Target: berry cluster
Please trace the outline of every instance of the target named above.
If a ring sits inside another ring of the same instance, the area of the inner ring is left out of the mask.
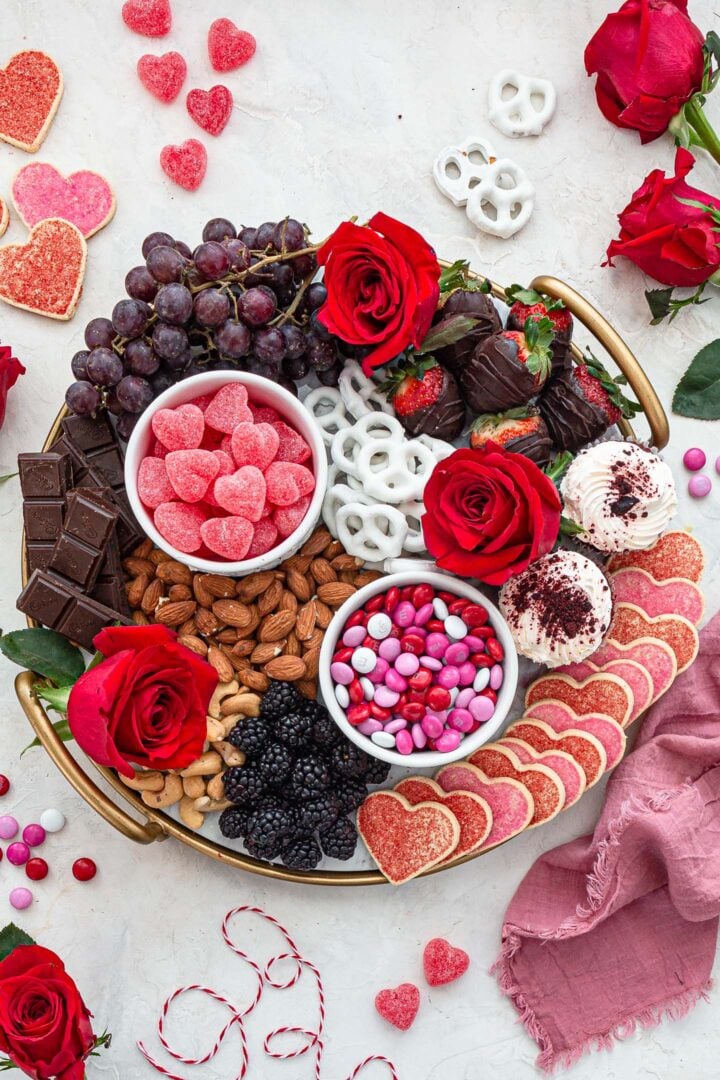
[[[153,232],[142,244],[143,264],[130,269],[124,282],[128,298],[117,302],[110,318],[94,318],[85,327],[85,349],[77,352],[70,363],[75,380],[66,391],[66,402],[71,412],[88,415],[104,407],[117,417],[118,435],[127,440],[138,417],[154,398],[179,380],[206,370],[241,370],[268,377],[296,394],[295,382],[305,379],[313,369],[322,384],[336,386],[345,356],[354,355],[356,350],[331,336],[316,316],[327,296],[324,284],[313,280],[317,272],[316,247],[309,243],[306,227],[293,218],[237,229],[228,219],[214,218],[204,226],[202,242],[194,251],[165,232]]]
[[[247,764],[229,769],[225,776],[225,795],[236,805],[222,812],[219,829],[227,838],[243,839],[249,855],[268,861],[279,857],[287,868],[309,871],[317,866],[323,856],[347,861],[354,853],[357,840],[356,827],[349,817],[365,799],[368,785],[383,783],[390,767],[368,755],[344,737],[326,709],[321,704],[302,698],[292,684],[273,681],[263,698],[260,717],[241,720],[227,738],[247,755]]]

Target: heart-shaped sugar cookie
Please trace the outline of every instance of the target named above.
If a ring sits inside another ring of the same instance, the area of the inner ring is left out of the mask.
[[[186,106],[189,115],[202,129],[214,136],[218,136],[226,126],[232,113],[233,99],[231,92],[224,85],[216,85],[208,91],[200,89],[194,89],[189,92],[186,99]]]
[[[529,790],[534,802],[534,812],[528,827],[534,827],[556,816],[565,804],[565,792],[560,780],[555,772],[542,764],[523,764],[512,750],[497,743],[492,743],[479,748],[469,759],[469,763],[477,767],[488,777],[501,777],[515,779]]]
[[[9,224],[9,211],[6,203],[0,196],[0,238],[6,231]]]
[[[626,726],[630,719],[633,702],[632,690],[624,680],[614,675],[601,673],[592,674],[580,682],[566,675],[558,675],[551,672],[533,680],[526,693],[525,703],[527,707],[540,700],[550,699],[564,701],[578,714],[595,712],[610,715],[622,726]]]
[[[584,732],[579,729],[571,729],[558,734],[547,724],[540,720],[535,720],[524,717],[510,726],[505,734],[506,738],[522,740],[538,752],[557,751],[569,754],[577,763],[583,771],[587,786],[591,786],[598,781],[607,768],[607,754],[601,742],[589,732]]]
[[[506,841],[528,827],[533,816],[534,806],[533,798],[528,789],[513,778],[489,778],[479,769],[465,762],[444,766],[436,775],[436,780],[445,791],[465,791],[474,793],[485,799],[492,811],[492,828],[482,848],[488,849]]]
[[[462,949],[452,946],[445,938],[434,938],[426,944],[423,954],[423,966],[426,980],[429,986],[438,986],[447,984],[459,978],[467,971],[470,961],[468,954]]]
[[[87,239],[104,227],[114,215],[116,204],[114,194],[109,184],[100,174],[87,170],[82,170],[65,177],[50,164],[37,162],[29,164],[20,169],[12,182],[12,194],[14,203],[19,215],[29,229],[46,218],[58,217],[74,223]]]
[[[46,136],[60,101],[63,90],[63,81],[60,69],[53,59],[42,51],[29,50],[15,54],[4,69],[0,69],[0,139],[30,153],[36,152]]]
[[[391,884],[398,885],[411,879],[441,862],[455,851],[460,838],[460,829],[457,819],[446,807],[436,803],[421,803],[413,807],[402,795],[389,791],[377,791],[370,794],[361,805],[357,814],[357,828],[368,850],[378,867]]]
[[[412,806],[422,802],[436,802],[448,808],[457,819],[460,827],[460,837],[457,847],[444,862],[453,861],[481,847],[489,835],[492,825],[492,812],[489,805],[482,797],[470,792],[445,792],[441,786],[430,778],[419,776],[411,776],[403,779],[396,785],[394,790],[405,798]]]
[[[58,320],[68,320],[74,314],[81,294],[85,271],[87,252],[85,239],[75,225],[61,219],[53,218],[41,222],[32,229],[27,243],[0,246],[0,299],[16,307]]]

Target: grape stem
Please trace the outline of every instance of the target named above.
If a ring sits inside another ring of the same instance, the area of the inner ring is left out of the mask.
[[[291,252],[286,251],[265,257],[247,269],[236,274],[230,273],[222,280],[241,284],[249,273],[256,274],[266,266],[279,261],[286,261],[305,255],[316,254],[325,241]],[[195,294],[208,288],[217,287],[217,282],[212,281],[195,286],[190,286],[190,291]]]
[[[314,279],[318,269],[315,269],[306,276],[298,290],[293,300],[285,312],[281,314],[278,318],[272,321],[271,325],[276,325],[279,327],[285,324],[288,320],[292,318],[300,303],[306,291]]]

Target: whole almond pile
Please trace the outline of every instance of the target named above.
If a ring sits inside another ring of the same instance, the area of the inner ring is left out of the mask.
[[[284,561],[277,569],[258,572],[236,579],[219,574],[195,573],[145,540],[124,562],[127,597],[134,621],[141,626],[156,621],[177,630],[180,642],[208,660],[217,670],[221,684],[237,678],[246,688],[263,694],[271,679],[295,682],[303,696],[316,698],[320,646],[333,614],[356,590],[381,576],[377,571],[360,571],[361,561],[348,554],[323,526],[317,529],[297,554]]]

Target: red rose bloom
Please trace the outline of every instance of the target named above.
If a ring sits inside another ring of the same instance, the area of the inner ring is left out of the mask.
[[[630,203],[619,215],[620,237],[611,242],[607,250],[608,264],[617,255],[625,256],[653,278],[669,286],[697,286],[705,281],[720,268],[720,234],[709,212],[678,200],[689,199],[720,209],[720,200],[685,183],[685,178],[693,167],[694,159],[689,150],[678,148],[675,160],[675,175],[668,178],[661,169],[651,172],[633,196]]]
[[[26,370],[22,363],[14,357],[10,346],[0,345],[0,428],[4,423],[8,392],[14,385],[20,375],[24,374]]]
[[[328,292],[327,300],[319,312],[319,319],[331,333],[352,345],[370,347],[372,351],[362,361],[366,374],[396,357],[410,345],[418,346],[427,334],[438,302],[440,269],[434,251],[414,229],[382,213],[377,213],[364,228],[346,221],[341,224],[318,251],[318,263],[325,267],[324,282]]]
[[[617,126],[637,130],[643,143],[651,141],[665,132],[670,121],[701,85],[704,65],[703,35],[687,16],[687,0],[627,0],[617,12],[608,15],[587,46],[585,52],[585,64],[588,74],[598,74],[595,90],[599,107],[607,119]]]
[[[35,945],[17,946],[0,964],[0,1052],[6,1054],[17,1067],[34,1080],[82,1080],[85,1076],[85,1062],[95,1042],[89,1013],[74,982],[66,972],[62,961],[53,951]]]
[[[551,550],[559,533],[561,505],[556,487],[534,462],[520,454],[509,452],[489,441],[482,449],[459,449],[436,466],[423,492],[426,512],[421,521],[426,545],[440,567],[464,577],[473,577],[497,587],[523,570],[535,559]]]
[[[83,674],[71,689],[67,712],[68,724],[77,743],[95,763],[113,768],[130,777],[134,774],[130,763],[156,770],[183,769],[200,756],[206,736],[208,704],[219,677],[213,667],[177,641],[175,633],[165,626],[105,628],[94,638],[94,645],[106,659]]]

